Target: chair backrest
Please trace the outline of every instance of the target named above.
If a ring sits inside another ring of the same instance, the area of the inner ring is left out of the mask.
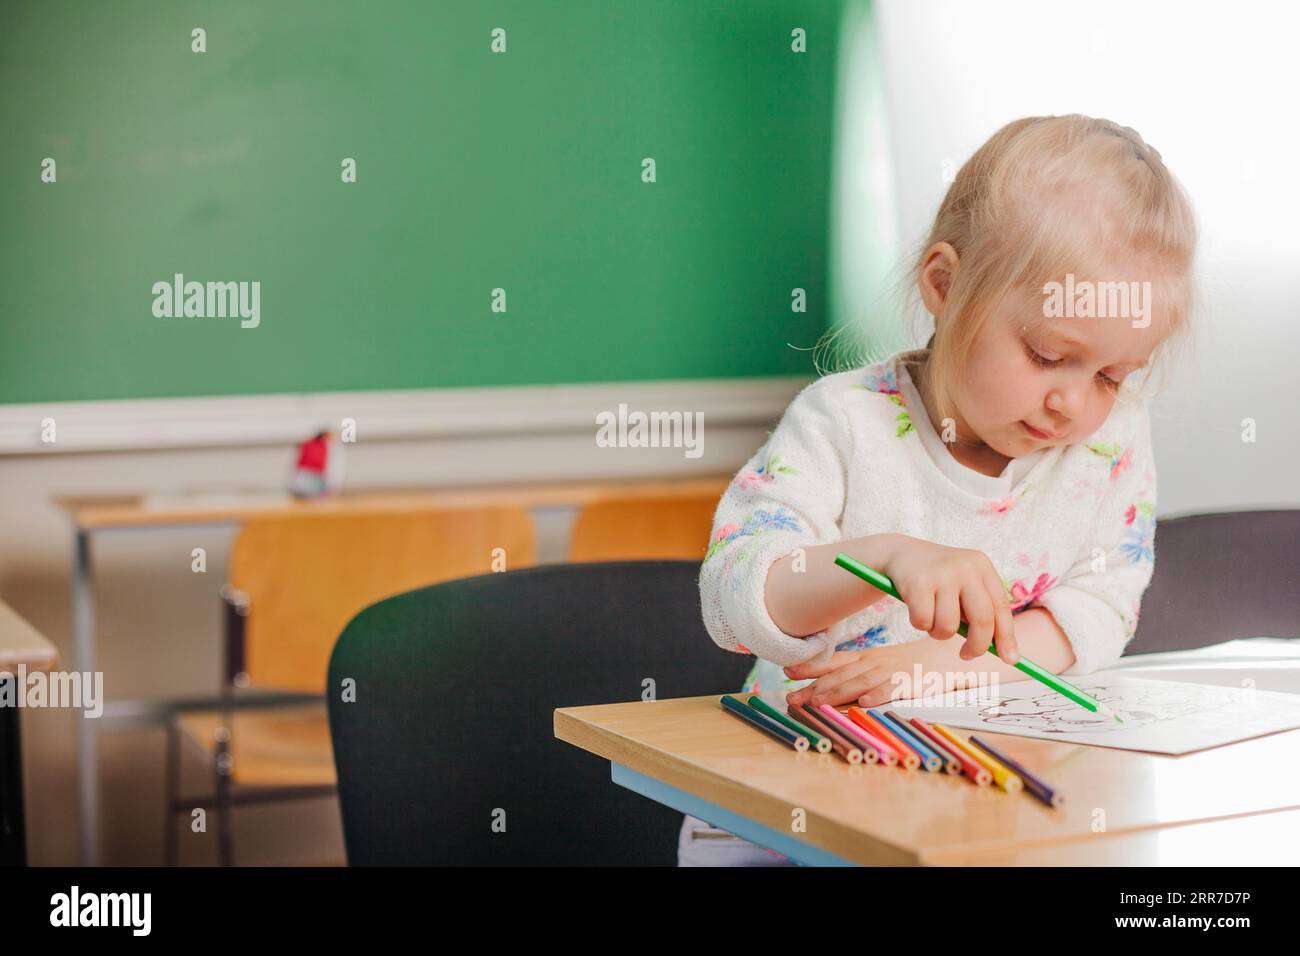
[[[1157,525],[1153,577],[1142,601],[1137,631],[1126,652],[1134,654],[1193,648],[1244,637],[1300,637],[1300,510],[1274,510],[1197,515],[1161,520]]]
[[[681,496],[650,499],[616,499],[589,504],[580,510],[574,524],[569,551],[569,560],[573,562],[626,560],[680,559],[702,562],[708,547],[713,518],[726,483],[715,494],[706,496]]]
[[[698,562],[620,562],[550,565],[453,581],[387,599],[359,614],[343,631],[330,662],[328,703],[346,847],[350,864],[543,865],[674,864],[681,814],[612,783],[609,761],[554,738],[553,713],[559,707],[642,700],[646,680],[653,680],[656,698],[669,698],[738,691],[752,659],[721,651],[704,630],[699,603]],[[355,701],[345,702],[336,691],[347,677],[355,681]],[[504,832],[493,832],[494,818],[504,823]]]
[[[452,578],[473,576],[493,570],[494,549],[500,548],[508,568],[524,567],[537,562],[532,518],[524,507],[343,515],[320,514],[251,520],[242,527],[233,547],[229,575],[231,587],[247,595],[246,668],[251,685],[273,689],[323,693],[330,652],[341,630],[359,611],[385,597]]]

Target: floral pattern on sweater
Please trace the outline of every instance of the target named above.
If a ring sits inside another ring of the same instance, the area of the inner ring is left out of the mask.
[[[798,521],[784,508],[778,508],[774,511],[758,510],[746,517],[744,522],[727,524],[718,529],[713,541],[704,558],[705,564],[717,553],[739,538],[748,537],[756,537],[768,531],[777,530],[800,531],[801,527]],[[751,548],[757,542],[750,542],[739,550],[743,551]]]
[[[979,513],[983,516],[997,516],[1006,514],[1014,509],[1021,499],[1028,495],[1033,488],[1033,484],[1025,484],[1018,494],[1014,493],[1002,499],[986,501],[980,506]]]
[[[1027,554],[1019,553],[1017,560],[1021,565],[1030,568],[1029,576],[1009,580],[1003,579],[1012,611],[1016,611],[1034,603],[1059,580],[1043,569],[1050,566],[1049,554],[1043,551],[1035,564]]]
[[[735,480],[736,485],[743,490],[753,490],[760,487],[761,483],[772,483],[778,475],[790,475],[799,473],[796,468],[783,464],[780,455],[775,455],[770,457],[765,464],[755,469],[743,472]]]
[[[1115,481],[1123,471],[1132,466],[1132,450],[1121,446],[1115,443],[1086,443],[1085,447],[1094,453],[1108,459],[1110,463],[1109,481]]]
[[[834,650],[838,651],[845,651],[860,650],[889,643],[885,625],[875,625],[856,637],[838,644]]]
[[[1139,500],[1129,506],[1125,514],[1125,523],[1129,528],[1120,547],[1120,552],[1133,563],[1145,561],[1154,562],[1155,507],[1150,500]]]
[[[801,531],[802,527],[798,520],[784,508],[778,508],[773,511],[760,509],[746,517],[743,522],[724,525],[719,529],[702,562],[699,579],[703,577],[708,561],[721,551],[726,551],[725,562],[720,573],[733,593],[739,589],[741,582],[739,575],[735,574],[737,566],[750,560],[759,548],[764,534],[776,531]],[[728,546],[739,539],[747,539],[737,548],[728,550]],[[739,644],[737,650],[741,653],[752,653]]]
[[[881,373],[868,375],[864,382],[858,384],[854,387],[885,395],[890,401],[904,409],[894,418],[897,424],[896,437],[900,438],[915,430],[898,383],[896,372],[891,367]]]

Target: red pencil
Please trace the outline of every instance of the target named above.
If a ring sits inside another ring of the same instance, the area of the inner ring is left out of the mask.
[[[988,786],[992,781],[992,776],[989,771],[945,740],[946,750],[956,756],[965,774],[971,778],[978,786]],[[928,723],[918,717],[912,717],[909,722],[926,735],[929,740],[938,741],[943,739]]]
[[[960,775],[963,770],[958,756],[947,742],[937,739],[937,735],[931,737],[916,724],[916,718],[906,720],[895,711],[887,711],[886,713],[907,724],[922,741],[938,753],[945,763],[945,769],[949,774]]]

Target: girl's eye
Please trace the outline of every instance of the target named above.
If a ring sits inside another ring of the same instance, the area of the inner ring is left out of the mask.
[[[1042,356],[1027,343],[1025,343],[1025,350],[1030,359],[1038,365],[1042,367],[1054,367],[1060,363],[1061,359],[1048,359]]]
[[[1064,360],[1060,359],[1047,359],[1036,351],[1026,342],[1025,349],[1028,356],[1033,362],[1041,367],[1050,368],[1058,365]],[[1103,389],[1112,390],[1119,388],[1121,383],[1098,371],[1097,376],[1098,383]]]

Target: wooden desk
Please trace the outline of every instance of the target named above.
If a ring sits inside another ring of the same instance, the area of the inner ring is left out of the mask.
[[[21,746],[20,707],[0,707],[0,866],[26,865],[26,851]],[[18,675],[21,667],[28,671],[49,671],[57,665],[58,655],[53,645],[4,603],[0,600],[0,674]]]
[[[694,496],[708,494],[720,497],[732,475],[699,478],[480,486],[476,487],[360,489],[325,498],[299,501],[287,493],[263,491],[98,497],[58,497],[53,500],[70,517],[75,533],[72,599],[73,669],[82,672],[95,671],[96,645],[91,579],[90,535],[162,527],[238,525],[252,518],[326,514],[345,515],[437,509],[462,509],[506,505],[540,510],[575,508],[611,498]],[[105,719],[77,723],[78,802],[82,839],[81,864],[89,866],[98,863],[99,806],[96,733],[100,724],[113,723],[111,714]],[[129,700],[114,709],[157,720],[157,710]]]
[[[332,514],[365,514],[432,509],[461,509],[506,506],[533,508],[581,506],[612,498],[694,497],[711,494],[721,495],[732,476],[672,480],[579,482],[429,489],[396,488],[377,490],[350,490],[336,496],[307,500],[296,499],[287,493],[270,492],[209,493],[83,497],[56,497],[54,503],[68,514],[79,531],[111,529],[188,525],[238,524],[255,517]]]
[[[28,671],[49,671],[58,664],[58,654],[54,646],[29,623],[0,600],[0,673],[16,673],[19,665],[25,666]]]
[[[1055,784],[1066,797],[1066,804],[1052,810],[1027,794],[975,787],[967,778],[875,766],[851,766],[833,754],[796,753],[720,710],[716,696],[557,709],[554,718],[555,736],[611,761],[613,781],[803,863],[822,865],[1085,865],[1172,864],[1209,834],[1216,849],[1214,865],[1250,864],[1269,853],[1233,841],[1236,833],[1264,834],[1276,842],[1296,832],[1300,793],[1293,760],[1300,745],[1300,728],[1179,758],[988,733],[1010,755]],[[806,832],[792,833],[792,814],[799,807],[805,812]],[[1104,814],[1105,833],[1093,833],[1098,814]]]

